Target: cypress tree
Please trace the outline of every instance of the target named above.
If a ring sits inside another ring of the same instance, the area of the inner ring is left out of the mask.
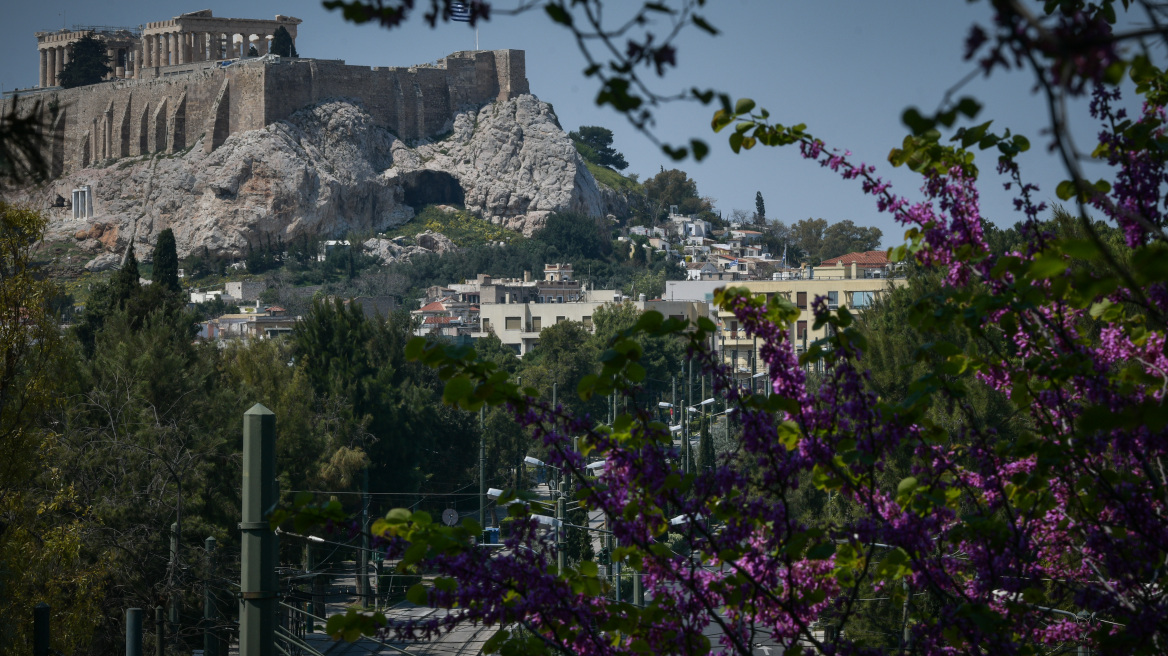
[[[160,233],[153,252],[153,280],[155,285],[161,285],[168,290],[176,293],[181,291],[178,276],[178,262],[175,239],[172,230],[168,228]]]
[[[289,33],[284,26],[279,26],[274,33],[270,46],[269,51],[273,54],[285,57],[299,57],[292,39]]]
[[[110,291],[114,307],[122,307],[140,288],[140,275],[138,265],[134,251],[133,243],[131,241],[126,259],[122,267],[113,277],[111,281]]]
[[[700,435],[698,449],[698,462],[700,471],[705,471],[713,468],[715,459],[715,454],[708,421],[703,420]]]
[[[105,44],[89,32],[73,44],[70,60],[63,68],[60,75],[60,85],[65,88],[70,88],[97,83],[102,81],[104,77],[112,71]]]

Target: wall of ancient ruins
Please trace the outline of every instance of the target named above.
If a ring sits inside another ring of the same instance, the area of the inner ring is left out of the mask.
[[[209,152],[223,143],[230,135],[260,128],[285,118],[301,108],[333,97],[361,100],[376,122],[404,140],[416,140],[434,136],[447,129],[455,111],[528,93],[523,50],[457,52],[432,65],[403,68],[351,66],[339,61],[269,57],[242,60],[227,67],[213,61],[172,68],[165,76],[152,79],[121,79],[73,89],[49,89],[19,95],[20,112],[39,111],[47,131],[46,148],[53,178],[95,163],[159,152],[174,153],[192,147],[202,139],[202,147]],[[7,112],[13,98],[5,98],[3,110]]]

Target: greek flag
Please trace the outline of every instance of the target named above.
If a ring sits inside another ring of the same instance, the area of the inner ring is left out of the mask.
[[[458,1],[450,2],[450,20],[456,22],[470,22],[471,14],[470,7],[464,2]]]

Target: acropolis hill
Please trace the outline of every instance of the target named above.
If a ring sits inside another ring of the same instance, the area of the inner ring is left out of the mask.
[[[110,82],[72,89],[51,87],[69,56],[69,44],[80,38],[82,32],[38,33],[42,89],[19,96],[22,105],[40,100],[50,131],[52,177],[101,161],[162,151],[171,153],[185,149],[206,133],[203,148],[209,153],[232,134],[263,127],[287,117],[300,108],[328,98],[352,98],[361,102],[375,122],[405,140],[416,140],[446,131],[456,111],[529,93],[522,50],[457,52],[429,66],[393,67],[352,66],[336,60],[293,59],[273,54],[256,58],[239,57],[256,30],[258,49],[267,52],[267,35],[281,25],[295,29],[300,19],[278,16],[273,21],[215,18],[207,10],[149,24],[139,37],[129,30],[110,31],[107,43],[115,69]]]
[[[324,236],[383,229],[408,221],[423,204],[463,205],[485,219],[530,233],[551,211],[572,210],[599,217],[620,200],[599,189],[549,105],[530,95],[522,50],[456,52],[431,64],[405,67],[354,66],[338,60],[282,57],[267,51],[269,37],[282,26],[294,37],[301,20],[279,15],[272,21],[220,18],[203,11],[147,24],[144,29],[88,30],[106,43],[114,68],[106,81],[70,90],[54,86],[79,31],[37,33],[42,87],[5,95],[4,112],[16,96],[20,112],[39,111],[46,127],[49,182],[22,192],[25,202],[50,211],[50,238],[76,238],[88,251],[119,251],[131,240],[150,244],[161,229],[173,228],[181,254],[206,247],[213,252],[243,253],[256,238],[291,240],[304,233]],[[248,43],[258,46],[259,57],[242,56]]]

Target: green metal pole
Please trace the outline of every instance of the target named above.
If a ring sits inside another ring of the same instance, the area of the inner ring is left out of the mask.
[[[243,426],[244,439],[242,493],[241,586],[239,656],[275,656],[276,590],[275,536],[264,514],[275,502],[275,456],[276,416],[260,403],[245,412]]]
[[[479,499],[480,503],[479,516],[479,523],[481,527],[486,528],[486,494],[485,471],[485,432],[484,428],[485,406],[480,409],[480,439],[479,462]]]
[[[558,523],[556,528],[557,548],[557,562],[558,572],[561,573],[565,570],[565,547],[563,522],[564,518],[564,499],[561,492],[561,496],[557,499],[556,516]]]
[[[633,571],[633,603],[639,606],[643,606],[643,595],[641,577],[641,573],[638,571]]]
[[[362,548],[359,554],[359,570],[358,591],[365,606],[369,606],[370,601],[369,578],[369,555],[370,551],[369,530],[369,470],[367,466],[363,471],[362,486],[362,527],[361,538]]]
[[[217,617],[213,588],[209,581],[204,585],[204,656],[219,656],[219,642],[215,625]],[[214,537],[206,537],[205,546],[208,562],[208,575],[214,575],[216,571],[214,554],[218,543]]]
[[[142,616],[143,610],[140,608],[131,608],[126,610],[126,641],[125,656],[142,656]]]
[[[34,620],[33,651],[34,656],[49,656],[50,652],[50,631],[51,609],[46,603],[40,602],[33,609]]]
[[[166,620],[165,608],[160,605],[155,607],[156,635],[156,656],[165,656]]]

